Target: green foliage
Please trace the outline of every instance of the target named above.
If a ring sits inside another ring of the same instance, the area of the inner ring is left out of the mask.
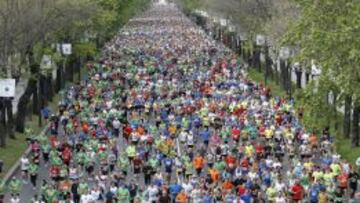
[[[315,59],[317,63],[321,65],[323,72],[327,72],[321,77],[332,77],[334,85],[341,88],[341,94],[353,95],[356,100],[360,100],[360,92],[359,88],[360,82],[360,40],[358,36],[360,32],[360,5],[358,2],[349,0],[319,0],[315,1],[307,0],[297,0],[302,16],[299,20],[293,24],[284,39],[285,44],[300,45],[300,52],[297,58],[300,61],[308,61]],[[329,91],[328,89],[324,88],[324,91]],[[321,80],[322,83],[327,80]]]
[[[203,5],[204,1],[205,0],[178,0],[178,4],[179,3],[186,13],[190,13],[191,11],[195,11],[194,10],[199,8]]]
[[[95,43],[91,42],[87,42],[83,43],[76,43],[74,46],[74,51],[75,55],[82,57],[90,56],[94,56],[97,52],[97,48]]]

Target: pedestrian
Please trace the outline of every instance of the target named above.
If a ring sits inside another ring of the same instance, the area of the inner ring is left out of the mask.
[[[38,175],[39,167],[36,163],[32,162],[31,164],[30,162],[29,169],[30,181],[32,185],[34,190],[36,189],[37,183],[37,177]]]

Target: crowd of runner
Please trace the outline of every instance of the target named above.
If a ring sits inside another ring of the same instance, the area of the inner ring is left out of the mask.
[[[93,203],[97,202],[140,203],[213,203],[217,202],[234,203],[268,202],[277,203],[298,202],[323,203],[332,202],[341,203],[356,198],[359,175],[356,168],[336,154],[333,148],[333,139],[326,128],[319,134],[305,131],[300,122],[301,115],[294,110],[293,101],[285,98],[272,97],[270,89],[248,80],[237,56],[225,46],[214,41],[188,19],[173,4],[153,6],[139,17],[132,19],[116,38],[106,45],[99,61],[88,65],[88,79],[67,89],[56,113],[52,115],[44,110],[44,116],[50,124],[49,135],[35,136],[30,139],[31,152],[29,157],[21,157],[22,179],[14,178],[5,184],[0,184],[0,196],[9,195],[9,202],[56,202]],[[21,193],[24,187],[33,187],[36,194],[32,199],[21,199]],[[47,167],[50,178],[38,179],[39,167]]]

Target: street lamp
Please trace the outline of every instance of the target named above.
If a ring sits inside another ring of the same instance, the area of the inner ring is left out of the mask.
[[[13,123],[9,120],[13,119],[8,117],[11,116],[13,112],[11,103],[13,98],[15,97],[16,89],[16,80],[12,78],[9,78],[5,79],[0,79],[0,127],[4,130],[2,135],[0,135],[0,144],[5,147],[5,141],[7,133],[7,131],[11,137],[13,134]]]

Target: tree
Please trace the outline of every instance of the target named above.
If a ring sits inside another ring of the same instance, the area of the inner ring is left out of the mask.
[[[28,82],[25,92],[19,100],[18,111],[16,117],[16,130],[20,132],[24,132],[24,126],[27,109],[32,97],[33,112],[39,115],[39,125],[41,121],[40,109],[44,106],[47,100],[51,100],[53,94],[52,85],[52,76],[40,70],[40,63],[44,54],[49,55],[57,62],[66,65],[63,57],[51,45],[65,42],[74,44],[74,50],[77,52],[71,56],[72,59],[91,55],[117,32],[120,26],[124,24],[133,15],[141,9],[147,6],[149,1],[145,0],[31,0],[0,0],[0,78],[6,76],[10,78],[15,76],[14,72],[20,73],[22,71],[14,71],[14,67],[22,67],[28,78]],[[64,68],[60,66],[57,71],[57,84],[62,84],[67,77],[63,70],[72,78],[74,71],[72,65]],[[0,107],[0,115],[4,116],[12,107],[10,101]],[[5,126],[12,126],[13,122],[12,115],[8,115],[8,123],[0,122],[0,130],[5,129]],[[1,133],[1,145],[5,145],[6,133]],[[20,58],[20,64],[15,66],[12,58]],[[59,85],[57,90],[62,89]],[[11,130],[9,136],[13,135]]]
[[[301,18],[292,25],[285,38],[287,43],[300,46],[301,48],[297,59],[301,61],[306,61],[315,60],[321,65],[322,71],[327,73],[320,76],[319,83],[325,81],[325,77],[331,77],[334,85],[339,89],[339,98],[346,102],[347,109],[349,106],[349,98],[352,98],[353,105],[353,110],[358,110],[359,106],[360,90],[358,87],[360,84],[360,51],[358,48],[360,45],[360,41],[357,34],[360,33],[360,5],[358,2],[349,0],[298,0],[297,2],[301,11]],[[352,133],[353,141],[353,146],[359,146],[359,128],[355,123],[358,119],[359,114],[354,111],[353,118],[353,129]],[[328,93],[329,89],[325,88],[320,90]],[[337,102],[343,106],[343,102]],[[312,111],[317,109],[309,109]]]

